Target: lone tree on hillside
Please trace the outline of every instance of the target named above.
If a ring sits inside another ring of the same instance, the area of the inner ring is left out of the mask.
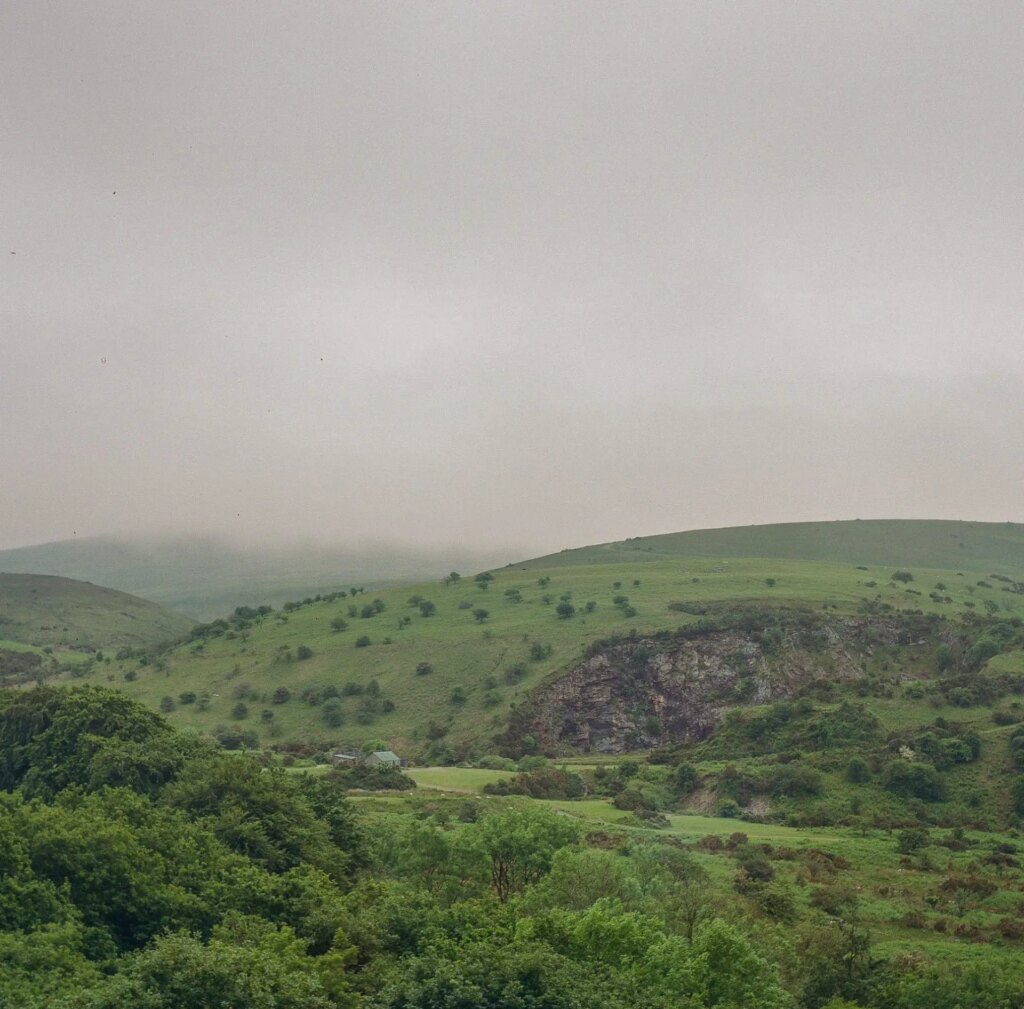
[[[489,587],[489,583],[494,580],[494,576],[488,572],[482,572],[475,576],[474,580],[481,590],[485,590]]]
[[[462,576],[457,571],[452,571],[445,577],[444,582],[445,586],[456,584],[460,581]]]
[[[418,603],[420,612],[423,617],[428,617],[433,616],[436,612],[436,604],[428,600],[423,600]]]
[[[489,611],[482,608],[477,608],[473,610],[473,615],[477,622],[483,624],[489,616]]]

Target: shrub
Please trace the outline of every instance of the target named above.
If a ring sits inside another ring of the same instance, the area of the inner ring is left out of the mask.
[[[901,759],[890,762],[885,768],[883,775],[883,785],[889,791],[900,796],[917,798],[927,801],[940,801],[944,793],[944,784],[939,773],[932,765],[919,762],[906,761]]]
[[[307,660],[313,656],[313,650],[307,645],[304,644],[299,646],[296,651],[296,658],[301,661]]]
[[[673,781],[676,789],[680,797],[685,797],[695,790],[699,781],[699,776],[695,767],[691,764],[684,762],[678,765],[673,772]]]
[[[768,775],[767,783],[770,794],[776,797],[802,797],[819,795],[821,791],[821,777],[816,771],[806,765],[796,764],[787,764],[774,768]]]
[[[482,608],[477,608],[473,610],[473,616],[477,623],[482,623],[486,621],[489,616],[489,611]]]
[[[518,683],[525,678],[527,671],[525,664],[521,663],[517,663],[506,668],[503,674],[506,684],[513,685]]]
[[[579,775],[550,767],[544,767],[530,772],[517,774],[511,778],[486,784],[483,792],[494,795],[526,795],[539,799],[573,799],[582,797],[586,790],[582,779]]]
[[[231,717],[236,720],[243,720],[248,717],[248,706],[242,701],[238,701],[233,707],[231,711]]]
[[[415,672],[416,676],[423,676],[433,674],[433,668],[430,662],[425,661],[421,661],[416,665]]]
[[[575,615],[576,611],[572,603],[564,600],[557,605],[556,610],[559,619],[570,619]]]
[[[907,855],[911,854],[928,845],[930,839],[927,831],[919,828],[901,830],[897,836],[896,849],[897,853]]]
[[[360,648],[367,647],[371,645],[371,640],[368,636],[364,635],[357,638],[355,642],[355,647]]]
[[[174,710],[176,705],[173,697],[169,696],[164,696],[161,700],[159,705],[161,712],[168,713]]]
[[[906,570],[901,569],[892,573],[891,580],[895,582],[908,583],[914,581],[914,577],[912,573]]]
[[[718,803],[715,812],[717,816],[725,818],[739,818],[741,811],[739,806],[734,799],[724,799]]]
[[[848,763],[845,774],[846,780],[855,784],[861,784],[869,781],[871,777],[870,767],[862,757],[854,756]]]
[[[178,703],[184,705],[194,704],[198,697],[194,691],[184,691],[178,695]]]

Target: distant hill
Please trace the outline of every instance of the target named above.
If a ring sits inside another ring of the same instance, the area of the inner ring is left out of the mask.
[[[473,553],[466,551],[419,551],[389,546],[355,548],[304,546],[244,549],[213,538],[192,537],[141,539],[102,537],[61,541],[0,551],[0,571],[56,575],[111,586],[204,620],[222,615],[242,604],[267,604],[280,606],[283,602],[353,585],[379,586],[435,579],[453,569],[475,571],[508,559],[499,552]]]
[[[460,754],[475,746],[489,748],[536,689],[574,673],[597,643],[622,636],[671,634],[710,615],[741,611],[802,612],[861,620],[935,615],[955,625],[963,618],[1024,618],[1021,527],[962,523],[850,523],[766,527],[659,536],[573,551],[494,569],[489,580],[477,581],[468,568],[459,582],[426,581],[324,600],[210,627],[147,667],[114,661],[89,673],[164,711],[178,724],[209,733],[221,728],[252,733],[264,744],[301,741],[354,747],[379,738],[402,754],[423,754],[438,746]],[[720,656],[742,655],[753,643],[738,638]],[[903,656],[909,667],[930,657]],[[891,579],[897,568],[908,568],[907,578]],[[777,556],[786,552],[811,554],[813,558]],[[896,658],[879,653],[879,665]]]
[[[0,574],[0,639],[40,647],[52,646],[59,649],[147,646],[173,641],[189,631],[194,624],[190,618],[129,594],[66,578],[27,574]]]
[[[573,549],[531,560],[516,567],[539,568],[585,564],[633,563],[664,558],[776,558],[841,563],[921,567],[1013,575],[1024,572],[1024,525],[1016,523],[992,523],[934,520],[851,520],[847,521],[794,523],[711,529],[637,537],[615,542]]]

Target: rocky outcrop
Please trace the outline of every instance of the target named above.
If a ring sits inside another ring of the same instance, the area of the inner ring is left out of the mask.
[[[848,679],[864,675],[864,664],[879,647],[922,645],[932,634],[927,624],[896,619],[804,619],[758,627],[694,630],[606,643],[556,679],[539,687],[515,718],[508,738],[513,743],[531,736],[543,752],[591,752],[614,753],[701,740],[710,735],[730,705],[761,704],[793,696],[812,679]]]

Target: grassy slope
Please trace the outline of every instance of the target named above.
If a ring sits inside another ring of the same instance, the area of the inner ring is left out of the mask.
[[[851,521],[796,523],[703,530],[633,538],[628,540],[568,550],[528,562],[529,568],[615,562],[634,563],[666,557],[711,558],[773,557],[841,563],[929,568],[1007,574],[1024,572],[1024,524],[930,520],[859,520]]]
[[[177,639],[191,627],[189,618],[128,594],[69,579],[42,575],[0,574],[0,637],[36,647],[52,646],[58,649],[107,647],[120,645],[149,646]]]
[[[820,608],[824,602],[851,613],[861,599],[878,597],[895,606],[949,614],[964,613],[966,603],[990,600],[1008,615],[1024,615],[1024,596],[976,586],[979,578],[945,570],[914,569],[915,582],[908,587],[889,585],[890,564],[863,571],[850,564],[766,559],[715,559],[621,554],[608,564],[559,565],[559,555],[545,569],[522,565],[498,570],[493,585],[483,592],[467,581],[449,589],[437,583],[382,591],[357,598],[360,606],[377,594],[386,602],[386,612],[371,619],[349,619],[348,631],[331,633],[330,618],[346,612],[349,600],[304,607],[291,614],[285,624],[273,616],[243,638],[212,640],[199,652],[186,645],[166,657],[166,669],[112,664],[93,673],[94,681],[112,683],[155,707],[163,697],[190,690],[211,695],[209,711],[181,705],[170,716],[175,723],[206,731],[228,722],[239,686],[248,685],[250,714],[242,726],[258,731],[265,742],[274,741],[259,716],[262,709],[273,710],[281,738],[319,739],[327,743],[358,744],[378,736],[405,753],[422,750],[429,722],[450,723],[452,739],[488,737],[495,730],[494,722],[545,676],[578,660],[588,642],[616,633],[674,628],[695,618],[666,609],[670,600],[733,601]],[[302,703],[297,696],[304,687],[366,683],[374,677],[397,709],[364,726],[354,721],[360,698],[344,699],[346,722],[340,729],[327,730],[318,709]],[[526,660],[532,640],[552,646],[551,658],[527,665],[527,677],[515,686],[505,685],[502,674],[509,665]],[[559,621],[553,608],[565,592],[579,609],[590,599],[598,604],[595,613]],[[424,618],[406,602],[415,593],[437,603],[437,616]],[[611,601],[618,592],[627,595],[638,614],[627,620]],[[302,663],[281,658],[303,643],[314,649],[314,657]],[[927,594],[937,582],[943,582],[954,603],[932,603]],[[294,697],[285,705],[270,705],[269,696],[277,686],[288,686]],[[458,603],[487,607],[491,615],[482,627]],[[487,706],[486,677],[496,677],[498,704]],[[457,685],[469,695],[464,707],[451,706],[448,699]],[[432,663],[434,674],[418,678],[413,671],[421,660]],[[524,600],[517,604],[504,597],[505,588],[520,588]],[[356,636],[370,635],[372,647],[354,648]],[[412,616],[411,626],[398,630],[398,615]],[[123,679],[130,667],[138,678],[130,684]],[[551,578],[545,587],[538,586],[539,577]]]

